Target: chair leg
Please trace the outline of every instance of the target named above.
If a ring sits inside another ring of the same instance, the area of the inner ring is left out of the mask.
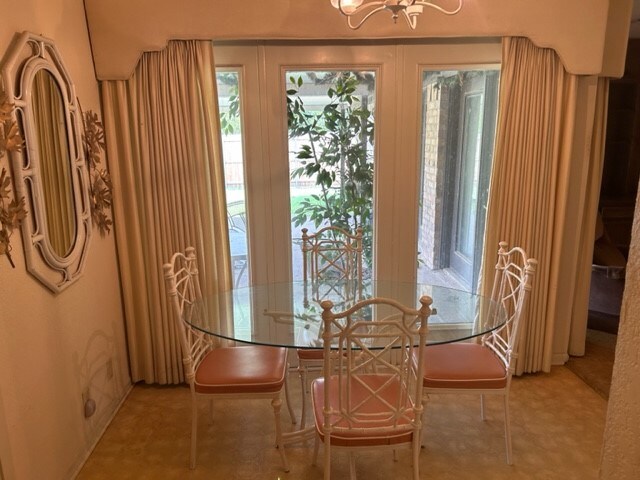
[[[413,439],[412,450],[412,457],[413,465],[412,463],[413,473],[413,480],[420,480],[419,475],[419,456],[421,448],[421,434]]]
[[[276,446],[279,450],[283,466],[285,472],[289,472],[289,467],[284,445],[283,444],[281,424],[281,417],[280,413],[282,401],[279,396],[272,398],[271,404],[274,410],[275,421],[276,425]]]
[[[512,465],[512,447],[511,443],[510,420],[508,398],[507,394],[504,397],[504,411],[505,431],[506,453],[506,462],[508,465]]]
[[[484,399],[485,401],[484,395],[480,395],[480,412],[481,420],[484,421],[485,421],[486,417],[485,416],[485,404]]]
[[[316,434],[314,441],[314,447],[313,454],[312,465],[316,465],[317,463],[318,452],[319,450],[320,439],[319,435]]]
[[[425,447],[422,436],[422,432],[424,429],[426,408],[428,400],[428,395],[423,393],[422,398],[422,404],[421,421],[421,425],[423,425],[423,427],[421,430],[419,441],[420,445],[420,448],[425,448]]]
[[[323,476],[324,480],[330,480],[330,464],[331,454],[330,443],[329,439],[325,434],[324,449],[324,474]]]
[[[196,453],[197,433],[198,415],[197,404],[197,400],[196,396],[192,392],[192,417],[191,434],[190,465],[190,469],[195,469],[196,465]]]
[[[306,421],[306,415],[307,393],[307,380],[306,367],[304,364],[303,360],[299,360],[298,371],[301,383],[302,408],[301,415],[300,430],[304,430]]]
[[[288,373],[285,377],[284,388],[285,386],[285,397],[288,409],[292,424],[296,424],[296,419],[294,411],[292,405],[291,401],[290,396],[288,381]]]
[[[353,453],[349,453],[349,464],[350,480],[356,480],[356,476],[355,459]]]

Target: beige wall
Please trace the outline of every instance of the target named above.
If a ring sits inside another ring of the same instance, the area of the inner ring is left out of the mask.
[[[129,380],[114,239],[113,235],[103,239],[94,228],[83,277],[57,297],[26,272],[20,234],[16,232],[12,238],[15,269],[11,268],[5,257],[0,257],[0,460],[5,479],[34,480],[70,478],[80,465],[129,388]],[[83,108],[99,111],[99,99],[86,27],[82,0],[3,0],[0,27],[0,55],[4,54],[15,32],[26,30],[54,39],[73,80]],[[82,392],[88,388],[97,403],[97,413],[87,420],[83,415]],[[110,359],[113,363],[113,378],[107,379],[106,365]],[[7,157],[0,161],[7,168]]]
[[[626,275],[626,286],[624,294],[615,357],[613,376],[609,400],[600,477],[605,480],[636,480],[640,475],[640,352],[638,344],[640,337],[640,210],[636,207],[632,237]]]

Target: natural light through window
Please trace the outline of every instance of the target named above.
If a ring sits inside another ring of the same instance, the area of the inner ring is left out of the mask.
[[[422,283],[448,285],[471,291],[476,290],[483,246],[485,219],[494,140],[497,105],[498,69],[479,70],[424,71],[422,87],[422,192],[420,198],[418,253],[418,281]]]
[[[375,73],[368,71],[287,71],[286,75],[287,85],[287,105],[289,132],[289,149],[293,278],[301,279],[302,254],[300,245],[301,229],[306,227],[311,234],[326,225],[336,226],[353,233],[360,226],[363,230],[364,270],[371,271],[372,266],[374,160],[373,155],[375,95]]]

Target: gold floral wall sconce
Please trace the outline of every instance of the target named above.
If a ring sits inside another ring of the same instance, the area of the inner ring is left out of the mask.
[[[109,174],[106,169],[101,168],[101,153],[106,151],[106,145],[103,125],[98,116],[95,112],[89,110],[83,113],[83,143],[89,174],[90,185],[89,190],[89,196],[93,223],[97,226],[99,233],[103,236],[109,233],[113,223],[111,217],[112,195],[112,182]]]
[[[14,269],[15,267],[11,254],[12,247],[10,241],[13,231],[18,228],[26,216],[25,201],[24,197],[17,198],[12,195],[11,188],[11,178],[3,166],[0,170],[0,256],[5,255]],[[4,92],[0,92],[0,160],[8,152],[22,150],[23,140],[20,134],[16,123],[12,116],[14,106],[9,100]]]

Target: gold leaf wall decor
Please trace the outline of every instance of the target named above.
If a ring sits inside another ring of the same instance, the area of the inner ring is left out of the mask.
[[[11,180],[4,166],[0,171],[0,255],[5,255],[13,268],[16,268],[11,256],[11,249],[10,238],[14,231],[26,217],[25,201],[24,197],[17,199],[12,197],[11,186]],[[12,116],[14,105],[10,103],[5,93],[0,91],[0,158],[4,157],[6,152],[18,151],[22,148],[23,142],[16,123]]]
[[[112,225],[111,215],[112,195],[112,184],[110,176],[106,170],[100,168],[101,158],[101,152],[106,151],[104,128],[102,123],[95,112],[89,110],[83,113],[83,124],[84,128],[83,137],[83,142],[86,160],[89,168],[90,186],[90,196],[92,220],[98,227],[100,234],[104,236],[109,233]]]

